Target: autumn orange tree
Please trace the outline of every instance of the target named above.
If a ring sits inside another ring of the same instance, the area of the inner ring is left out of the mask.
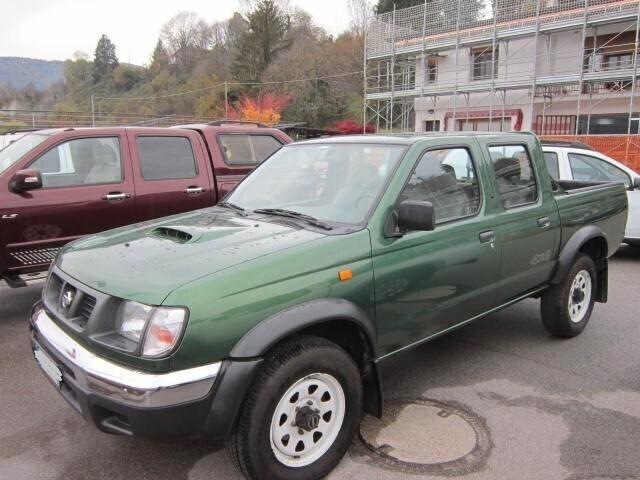
[[[266,93],[255,98],[245,95],[241,96],[236,104],[228,106],[229,118],[234,119],[258,122],[273,125],[278,124],[282,117],[282,110],[292,101],[292,95],[288,94]]]

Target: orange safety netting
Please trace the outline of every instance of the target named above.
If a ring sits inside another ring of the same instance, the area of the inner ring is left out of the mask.
[[[628,166],[636,171],[640,171],[640,135],[545,135],[539,137],[543,140],[568,141],[575,141],[584,143],[591,146],[598,151]]]

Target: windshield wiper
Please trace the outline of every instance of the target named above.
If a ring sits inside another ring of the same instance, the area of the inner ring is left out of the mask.
[[[247,216],[248,214],[245,209],[241,207],[230,202],[225,201],[217,204],[216,206],[227,208],[234,210],[239,213],[243,216]]]
[[[258,209],[254,209],[254,213],[281,216],[291,218],[299,219],[317,227],[327,230],[331,230],[334,228],[332,226],[314,217],[295,211],[277,208],[262,208]]]

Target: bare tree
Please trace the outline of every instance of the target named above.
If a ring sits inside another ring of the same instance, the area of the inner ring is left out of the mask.
[[[178,14],[168,21],[161,29],[161,39],[173,62],[180,69],[185,69],[189,70],[194,64],[196,56],[198,50],[203,50],[209,48],[212,42],[212,30],[207,24],[194,13],[185,11]]]
[[[350,20],[349,27],[351,33],[359,37],[363,37],[368,22],[373,13],[373,7],[370,0],[348,0],[348,8]]]

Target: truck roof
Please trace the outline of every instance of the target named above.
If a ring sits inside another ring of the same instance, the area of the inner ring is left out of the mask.
[[[411,145],[426,138],[445,138],[485,136],[510,137],[521,137],[524,135],[530,136],[535,134],[528,132],[458,132],[411,133],[407,134],[379,134],[355,135],[335,136],[317,139],[313,139],[296,142],[296,144],[312,144],[335,143],[351,143],[386,144]]]

